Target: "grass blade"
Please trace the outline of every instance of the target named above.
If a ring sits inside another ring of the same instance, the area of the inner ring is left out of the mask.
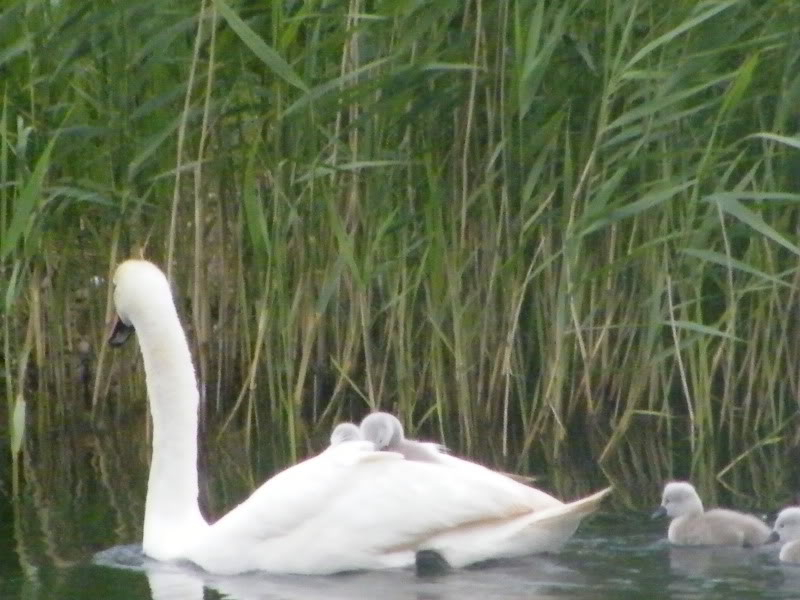
[[[213,0],[221,15],[236,34],[249,49],[266,65],[277,75],[291,85],[305,92],[309,91],[308,87],[290,65],[251,28],[222,0]]]

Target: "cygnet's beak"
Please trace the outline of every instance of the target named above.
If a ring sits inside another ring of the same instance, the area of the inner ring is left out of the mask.
[[[772,531],[770,535],[765,541],[766,544],[774,543],[780,541],[780,536],[777,531]]]
[[[134,326],[127,324],[117,315],[111,329],[111,331],[108,337],[108,342],[110,346],[115,347],[122,346],[134,331]]]
[[[660,506],[652,513],[651,518],[652,519],[661,518],[667,515],[667,512],[665,507],[664,506]]]

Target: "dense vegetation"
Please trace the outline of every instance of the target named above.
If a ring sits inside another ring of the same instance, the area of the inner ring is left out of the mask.
[[[143,414],[143,375],[134,348],[111,355],[102,341],[111,312],[108,277],[121,258],[141,254],[169,268],[195,354],[210,435],[244,428],[248,440],[272,445],[278,464],[320,448],[334,422],[380,407],[399,412],[412,430],[507,469],[546,474],[545,485],[569,496],[608,481],[619,486],[617,500],[631,504],[655,494],[663,478],[691,475],[708,496],[721,489],[755,498],[787,498],[798,448],[798,210],[800,174],[800,5],[794,0],[477,0],[95,1],[19,0],[0,8],[0,295],[2,383],[7,399],[1,419],[15,457],[26,421],[28,434],[47,431],[83,413],[108,421]]]

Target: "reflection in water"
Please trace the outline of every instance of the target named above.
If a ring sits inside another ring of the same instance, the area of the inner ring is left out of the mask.
[[[152,600],[202,600],[209,597],[225,600],[342,600],[350,598],[382,598],[388,600],[556,599],[639,598],[644,594],[658,598],[689,599],[772,598],[785,600],[798,597],[800,568],[788,570],[776,561],[776,548],[753,550],[737,548],[672,548],[663,540],[652,541],[662,533],[648,529],[642,521],[616,520],[600,524],[576,538],[563,553],[556,556],[540,556],[501,562],[481,568],[461,570],[440,577],[418,578],[409,570],[356,573],[325,577],[308,577],[257,573],[235,576],[217,576],[205,573],[189,565],[160,563],[143,558],[140,547],[115,548],[98,556],[99,563],[143,570],[150,585]]]
[[[382,598],[388,600],[409,600],[423,598],[447,600],[465,600],[483,598],[506,598],[547,599],[564,597],[552,590],[565,587],[579,589],[588,583],[585,577],[573,568],[559,564],[553,557],[541,556],[509,561],[480,568],[461,570],[445,576],[417,578],[411,570],[378,571],[351,573],[332,576],[303,576],[254,573],[231,576],[222,576],[206,573],[190,564],[162,563],[148,559],[142,554],[141,547],[129,545],[117,547],[97,553],[94,563],[108,567],[142,571],[146,575],[153,600],[203,600],[203,589],[212,590],[227,600],[312,600],[362,598]]]
[[[675,573],[690,576],[705,576],[712,577],[729,570],[754,566],[759,560],[761,551],[739,547],[677,546],[671,546],[669,550],[670,566]],[[776,553],[778,548],[769,548]]]
[[[153,600],[203,600],[204,592],[204,585],[201,579],[179,572],[151,571],[147,571],[147,578]]]
[[[785,585],[786,578],[782,577],[777,562],[778,544],[774,544],[755,549],[736,547],[718,547],[704,546],[700,547],[674,546],[669,548],[670,567],[674,575],[678,575],[670,585],[670,589],[676,594],[684,593],[691,588],[705,587],[705,582],[716,582],[717,587],[729,586],[734,590],[738,589],[735,582],[745,579],[747,583],[745,589],[763,589],[763,595],[757,597],[796,598],[798,588],[791,585]],[[791,595],[784,595],[791,590]]]

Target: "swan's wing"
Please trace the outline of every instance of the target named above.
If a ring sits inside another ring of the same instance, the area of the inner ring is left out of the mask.
[[[343,514],[359,513],[359,521],[386,522],[385,529],[395,520],[394,514],[415,514],[404,518],[404,526],[420,531],[434,523],[441,527],[490,516],[499,518],[531,511],[524,494],[517,489],[510,489],[481,472],[455,472],[437,465],[404,460],[401,454],[374,450],[370,442],[349,442],[332,447],[319,455],[283,471],[266,482],[245,501],[217,522],[212,528],[236,527],[241,521],[254,536],[266,538],[290,532],[301,524],[328,511],[341,510]]]
[[[209,528],[208,533],[197,545],[191,558],[203,566],[212,564],[215,570],[225,572],[224,547],[252,548],[253,568],[266,568],[256,561],[267,561],[278,570],[303,572],[305,564],[330,564],[330,571],[336,571],[336,561],[370,567],[369,561],[411,552],[423,541],[449,529],[511,518],[530,513],[528,498],[517,489],[511,489],[479,471],[457,470],[434,463],[409,461],[394,453],[374,451],[368,442],[349,442],[332,447],[321,454],[286,470],[267,481],[249,498]],[[238,557],[235,567],[239,571],[246,561]],[[299,556],[301,562],[290,562]]]
[[[504,474],[492,470],[479,464],[447,454],[437,454],[438,462],[443,465],[463,472],[473,473],[485,480],[492,480],[495,485],[501,486],[509,492],[523,494],[532,510],[542,510],[563,505],[561,501],[545,492],[519,482]]]
[[[408,460],[429,460],[446,463],[447,459],[439,460],[442,455],[450,455],[449,449],[445,446],[434,442],[419,442],[411,440],[405,440],[396,451],[401,452]],[[536,476],[529,476],[501,471],[494,471],[498,474],[511,479],[519,483],[528,485],[532,483],[536,480]],[[453,457],[455,460],[448,462],[450,466],[462,467],[466,465],[478,467],[484,469],[481,465]]]
[[[319,513],[322,507],[345,490],[352,471],[359,471],[365,464],[399,461],[403,459],[401,455],[388,452],[376,452],[371,442],[361,441],[349,441],[332,446],[320,454],[276,474],[254,491],[252,495],[211,526],[217,536],[246,535],[250,537],[267,538],[286,534],[304,521]]]

